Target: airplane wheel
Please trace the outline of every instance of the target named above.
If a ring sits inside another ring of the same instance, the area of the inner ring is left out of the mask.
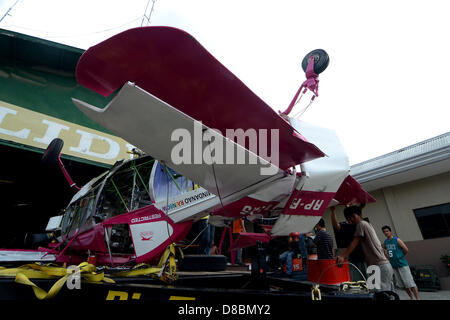
[[[324,71],[328,66],[329,62],[329,57],[326,51],[322,49],[316,49],[307,54],[304,58],[302,62],[302,69],[303,69],[305,73],[308,65],[309,58],[314,55],[314,73],[318,75]]]
[[[184,255],[184,257],[179,263],[178,267],[180,271],[222,271],[226,269],[227,263],[227,258],[223,255]]]
[[[50,142],[50,143],[41,159],[41,161],[45,164],[52,165],[57,162],[59,156],[63,147],[64,143],[62,139],[56,138]]]

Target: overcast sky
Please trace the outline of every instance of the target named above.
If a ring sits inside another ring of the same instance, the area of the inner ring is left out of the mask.
[[[330,56],[330,66],[320,77],[319,98],[300,119],[336,130],[352,165],[450,131],[450,46],[449,37],[450,25],[448,1],[380,0],[372,1],[350,0],[279,1],[249,0],[157,0],[149,24],[178,27],[188,32],[261,98],[276,111],[285,109],[304,79],[301,62],[304,55],[316,48],[326,49]],[[21,0],[0,23],[0,27],[85,49],[113,35],[130,28],[140,26],[148,0],[76,0]],[[0,20],[8,9],[17,0],[0,0]]]

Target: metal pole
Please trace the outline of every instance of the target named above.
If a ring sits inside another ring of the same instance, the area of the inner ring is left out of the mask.
[[[14,7],[18,2],[20,0],[16,0],[15,2],[6,12],[0,19],[0,24],[3,20],[9,13]]]

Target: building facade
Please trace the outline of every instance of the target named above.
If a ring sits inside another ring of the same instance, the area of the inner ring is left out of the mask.
[[[2,220],[0,227],[0,248],[21,248],[29,234],[43,232],[50,217],[60,214],[73,196],[73,192],[56,166],[51,167],[43,165],[40,160],[49,143],[55,138],[63,139],[62,159],[73,178],[80,186],[107,169],[118,160],[132,157],[128,152],[133,147],[128,143],[87,118],[72,102],[72,97],[104,107],[112,98],[105,98],[77,84],[75,73],[77,63],[84,50],[5,30],[0,29],[0,156],[2,160],[0,168],[0,216]]]

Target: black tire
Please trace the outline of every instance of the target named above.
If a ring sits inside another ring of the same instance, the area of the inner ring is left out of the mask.
[[[49,165],[52,165],[56,163],[63,147],[64,143],[62,139],[56,138],[55,137],[50,143],[41,159],[42,163]]]
[[[328,67],[329,63],[329,57],[326,51],[322,49],[316,49],[307,54],[304,58],[302,62],[302,69],[303,69],[305,73],[308,65],[309,58],[313,55],[315,60],[314,61],[314,73],[318,75],[321,73]]]
[[[179,261],[178,267],[180,271],[222,271],[226,269],[227,263],[227,258],[223,255],[184,255],[183,259]]]

